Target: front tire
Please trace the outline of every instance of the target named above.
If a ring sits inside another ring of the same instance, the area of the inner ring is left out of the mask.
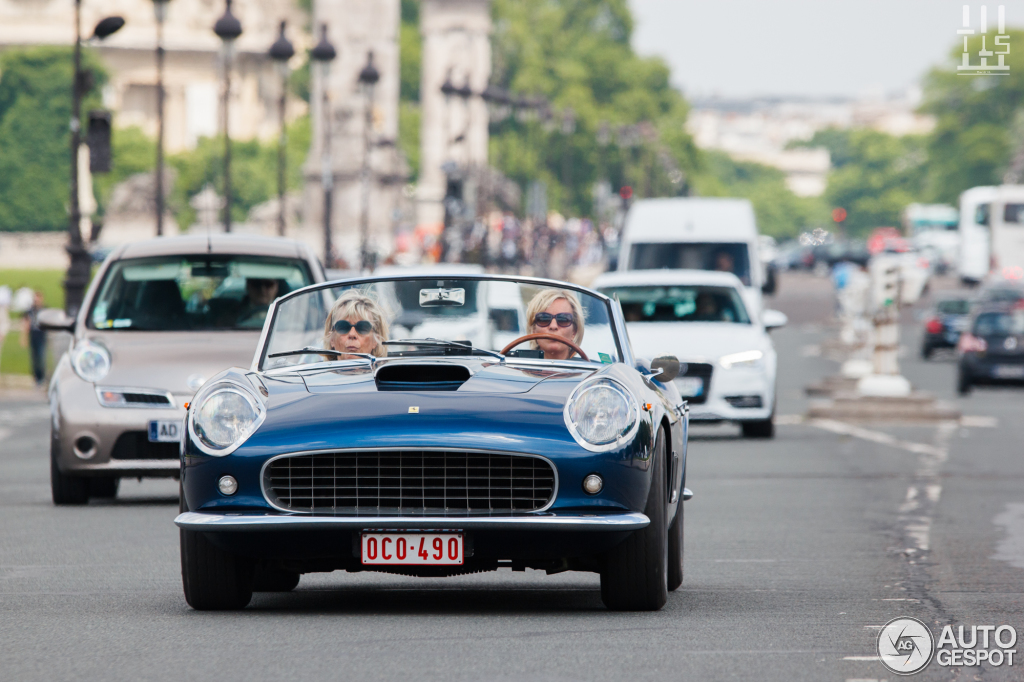
[[[252,599],[255,568],[255,561],[223,551],[210,542],[203,533],[180,529],[180,538],[183,587],[187,603],[195,610],[241,610],[248,604]]]
[[[962,396],[970,395],[972,388],[972,383],[969,374],[962,369],[960,369],[958,373],[957,388],[957,393]]]
[[[60,441],[51,435],[51,453],[50,472],[52,500],[55,505],[83,505],[88,503],[90,490],[88,478],[68,475],[61,472],[59,468],[58,459],[60,448]]]
[[[680,587],[683,581],[684,573],[683,565],[684,535],[684,501],[680,498],[677,504],[677,513],[668,530],[668,564],[667,587],[668,591],[674,591]]]
[[[742,437],[747,438],[770,439],[774,437],[774,426],[773,417],[766,420],[749,421],[741,422]]]
[[[666,451],[663,431],[659,430],[652,458],[653,471],[650,489],[644,512],[651,522],[646,528],[634,532],[625,540],[607,553],[601,573],[601,588],[602,600],[608,609],[619,611],[657,611],[667,602],[668,547],[666,528]]]

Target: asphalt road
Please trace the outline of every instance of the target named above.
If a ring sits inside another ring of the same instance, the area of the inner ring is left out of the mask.
[[[820,279],[788,277],[773,304],[790,313],[794,323],[774,334],[780,357],[779,413],[784,423],[772,442],[744,441],[732,425],[694,429],[687,480],[696,497],[686,505],[685,582],[659,613],[621,614],[603,610],[596,575],[498,572],[446,579],[419,579],[369,573],[306,575],[293,594],[257,594],[244,613],[194,613],[182,598],[176,528],[176,483],[124,481],[119,499],[82,508],[55,508],[49,500],[46,404],[18,397],[0,401],[0,680],[626,680],[895,680],[873,657],[878,626],[899,615],[913,615],[932,625],[1011,624],[1024,636],[1024,390],[979,390],[966,399],[955,399],[952,355],[924,363],[917,358],[917,324],[905,327],[903,370],[915,385],[957,404],[970,418],[960,425],[866,426],[845,434],[840,426],[803,423],[804,386],[838,369],[824,343],[833,332],[821,319],[832,311],[828,286]],[[1023,661],[1011,668],[951,669],[932,663],[918,680],[1024,680]]]

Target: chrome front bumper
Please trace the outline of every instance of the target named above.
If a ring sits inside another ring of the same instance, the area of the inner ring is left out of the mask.
[[[514,516],[477,517],[467,516],[316,516],[276,514],[185,512],[176,517],[175,524],[184,530],[214,532],[246,532],[312,530],[435,530],[440,529],[526,531],[618,532],[639,530],[649,525],[650,519],[639,512],[589,514],[573,513],[542,513]]]

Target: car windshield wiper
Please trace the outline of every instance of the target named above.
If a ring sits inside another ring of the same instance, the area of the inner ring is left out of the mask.
[[[297,355],[310,354],[342,356],[354,356],[363,359],[369,360],[371,364],[378,358],[368,353],[348,352],[344,352],[331,349],[323,349],[308,347],[292,350],[268,354],[267,358],[274,358]]]
[[[403,345],[426,346],[439,346],[469,350],[471,356],[474,352],[478,352],[498,358],[501,362],[505,362],[505,356],[498,352],[474,347],[469,343],[430,338],[424,339],[414,339],[394,340],[384,341],[383,345]]]

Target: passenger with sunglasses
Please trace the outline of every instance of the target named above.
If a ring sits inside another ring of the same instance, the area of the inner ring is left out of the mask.
[[[538,333],[552,334],[563,337],[579,345],[582,341],[584,334],[584,316],[582,307],[576,295],[570,291],[555,289],[545,289],[536,294],[528,305],[526,315],[529,322],[531,334]],[[532,342],[533,348],[542,350],[545,359],[570,359],[575,353],[570,346],[550,339],[537,339]]]
[[[382,342],[387,340],[389,329],[387,319],[378,303],[370,297],[356,290],[349,290],[340,296],[334,304],[326,319],[324,334],[324,347],[343,352],[371,354],[378,357],[386,357],[387,351]],[[343,356],[330,359],[353,359],[357,356]]]

